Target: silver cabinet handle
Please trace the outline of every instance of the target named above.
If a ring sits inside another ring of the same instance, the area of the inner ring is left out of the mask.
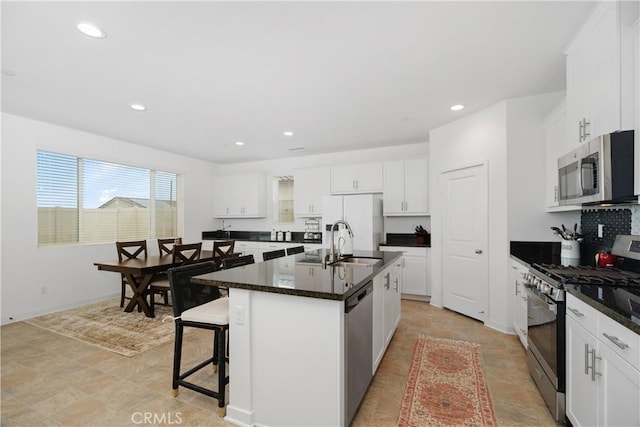
[[[569,307],[567,307],[567,311],[568,310],[573,313],[576,317],[584,317],[584,314],[579,311],[579,310]]]
[[[583,118],[583,128],[584,140],[586,140],[589,135],[590,137],[590,133],[588,132],[587,131],[587,125],[590,125],[590,122],[587,121],[586,118]]]
[[[588,375],[589,371],[589,345],[587,344],[585,344],[585,365],[584,363],[585,369],[585,375]]]
[[[603,332],[602,336],[603,335],[604,336],[612,342],[621,349],[626,349],[630,346],[625,343],[620,341],[616,336],[608,335],[609,334]]]
[[[482,254],[483,250],[482,252],[482,249],[475,249],[474,253],[475,252],[477,254]]]
[[[395,290],[397,294],[398,291],[399,279],[398,281],[397,277],[394,281],[395,283]]]
[[[595,361],[597,360],[601,360],[601,357],[596,357],[596,350],[592,348],[591,353],[591,360],[592,364],[591,369],[592,367],[591,377],[592,381],[596,382],[596,376],[601,376],[601,373],[596,372]]]

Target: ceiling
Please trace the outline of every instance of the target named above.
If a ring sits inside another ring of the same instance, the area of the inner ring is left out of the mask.
[[[414,2],[242,2],[154,2],[2,2],[2,111],[221,164],[425,142],[430,130],[504,99],[565,89],[564,49],[595,3],[578,1]],[[75,28],[80,21],[90,21],[107,32],[105,39],[90,39]],[[129,108],[132,103],[144,104],[148,110],[140,112]],[[467,107],[455,113],[448,108],[456,103]],[[282,135],[285,130],[294,132],[293,136]]]

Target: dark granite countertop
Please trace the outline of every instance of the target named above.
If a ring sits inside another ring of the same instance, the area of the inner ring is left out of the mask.
[[[422,237],[423,243],[418,244],[418,239],[415,233],[386,233],[386,243],[380,243],[379,246],[391,246],[418,247],[431,247],[430,235],[428,234]]]
[[[227,270],[223,270],[194,277],[193,281],[200,284],[285,294],[290,295],[343,301],[356,292],[378,273],[402,256],[402,252],[358,251],[354,251],[354,257],[379,258],[383,261],[375,266],[366,266],[362,265],[354,266],[327,266],[323,268],[322,258],[328,253],[325,249],[298,254]],[[314,269],[311,275],[309,269]]]
[[[634,312],[632,306],[640,311],[640,289],[634,288],[612,287],[604,287],[593,285],[566,285],[565,288],[567,292],[629,329],[640,335],[640,312]]]
[[[520,241],[510,241],[510,255],[528,265],[535,264],[553,264],[560,265],[560,260],[561,242],[542,242]]]
[[[288,241],[284,240],[271,240],[271,231],[227,231],[217,230],[215,231],[206,231],[202,232],[202,240],[222,240],[227,239],[243,241],[269,242],[272,243],[285,243],[322,244],[322,239],[304,239],[304,232],[299,232],[291,231],[292,239]]]

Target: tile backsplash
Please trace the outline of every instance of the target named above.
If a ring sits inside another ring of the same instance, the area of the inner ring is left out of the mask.
[[[640,206],[626,206],[619,208],[604,208],[583,209],[581,216],[581,233],[583,234],[585,243],[591,243],[609,249],[613,246],[616,234],[640,234]],[[604,225],[603,233],[603,237],[598,237],[598,224]]]

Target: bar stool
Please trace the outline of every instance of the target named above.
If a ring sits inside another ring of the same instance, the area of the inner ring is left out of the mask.
[[[168,270],[169,279],[173,301],[173,307],[175,326],[175,338],[172,383],[173,397],[179,396],[179,385],[214,398],[218,400],[218,413],[221,417],[226,415],[226,386],[229,380],[226,370],[225,341],[229,326],[229,301],[227,297],[221,298],[217,287],[208,286],[191,283],[191,278],[196,275],[212,272],[217,270],[214,262],[205,262],[177,267]],[[212,356],[187,371],[180,373],[183,337],[183,331],[185,327],[191,327],[210,330],[214,330],[214,342]],[[214,373],[217,369],[218,390],[214,391],[188,381],[185,379],[211,363]]]

